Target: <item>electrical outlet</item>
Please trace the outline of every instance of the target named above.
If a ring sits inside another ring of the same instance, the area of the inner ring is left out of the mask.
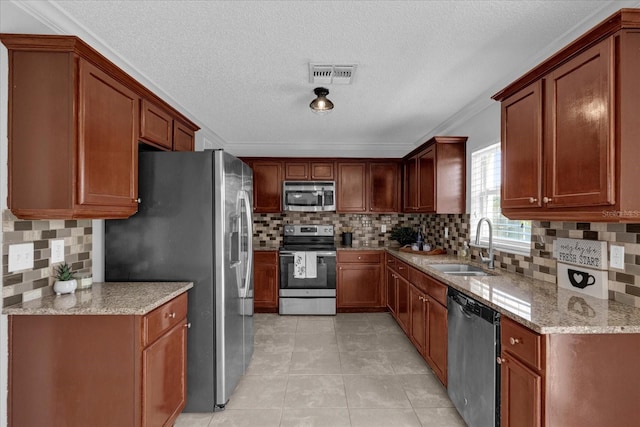
[[[449,237],[449,229],[450,228],[446,227],[444,229],[444,237],[447,238]]]
[[[61,240],[53,240],[51,243],[51,263],[58,263],[64,261],[64,240],[60,239]]]
[[[612,268],[623,269],[624,271],[624,246],[611,245],[610,250],[610,265]]]
[[[381,227],[381,231],[382,233],[386,233],[387,229],[387,228],[386,224],[382,224]]]
[[[27,243],[23,244],[9,245],[8,271],[12,272],[21,270],[32,269],[34,264],[33,252],[34,252],[34,243]]]

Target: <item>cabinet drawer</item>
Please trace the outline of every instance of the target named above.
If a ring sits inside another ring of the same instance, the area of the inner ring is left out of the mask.
[[[380,263],[383,252],[367,252],[345,251],[338,251],[337,256],[338,262],[347,263]]]
[[[143,346],[149,345],[175,325],[186,318],[187,312],[187,294],[184,293],[179,296],[159,307],[147,315],[143,317]]]
[[[396,268],[396,258],[393,257],[389,255],[387,255],[386,265],[390,268],[395,270]]]
[[[445,285],[435,280],[430,278],[429,286],[427,292],[429,296],[437,301],[441,304],[446,307],[447,305],[447,298],[448,286]]]
[[[396,270],[398,274],[404,278],[404,279],[409,280],[409,269],[410,269],[408,265],[398,260],[397,262],[396,260]]]
[[[510,353],[516,356],[524,362],[537,369],[542,369],[541,350],[541,336],[534,332],[505,317],[502,317],[501,324],[501,342],[502,350]]]
[[[409,270],[409,281],[420,290],[425,293],[427,293],[431,279],[429,276],[414,268],[410,267]]]

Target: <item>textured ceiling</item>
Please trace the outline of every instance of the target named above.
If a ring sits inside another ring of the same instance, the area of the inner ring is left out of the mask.
[[[617,9],[637,5],[637,1],[217,1],[64,1],[7,3],[3,0],[0,11],[34,16],[57,32],[91,36],[96,48],[135,75],[203,127],[204,134],[238,155],[400,156],[436,133],[443,133],[458,118],[492,102],[489,97],[570,40]],[[308,81],[308,62],[353,63],[359,64],[352,85],[328,85],[335,108],[329,115],[317,116],[308,107],[315,86]],[[42,32],[31,28],[28,20],[2,18],[2,32]]]

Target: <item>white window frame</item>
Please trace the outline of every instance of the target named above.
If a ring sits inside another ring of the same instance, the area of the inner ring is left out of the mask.
[[[500,141],[476,150],[471,153],[470,217],[470,233],[471,245],[475,246],[477,224],[482,217],[487,217],[491,220],[493,227],[493,245],[495,250],[529,256],[531,252],[531,221],[511,220],[502,215],[500,206],[501,182],[501,162]],[[488,226],[483,223],[479,242],[481,247],[488,247],[489,239]],[[516,236],[512,239],[509,235]]]

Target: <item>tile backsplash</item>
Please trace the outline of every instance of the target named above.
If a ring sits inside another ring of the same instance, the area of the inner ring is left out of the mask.
[[[372,247],[387,246],[397,243],[390,240],[390,231],[397,227],[418,227],[422,222],[424,226],[424,216],[417,214],[348,214],[326,213],[286,213],[284,214],[255,214],[254,219],[254,245],[261,246],[280,246],[282,242],[282,232],[284,224],[333,224],[335,228],[335,234],[336,244],[340,244],[341,235],[344,228],[351,227],[353,235],[353,246],[368,246]],[[381,225],[386,225],[386,232],[381,232]]]
[[[91,272],[92,264],[92,220],[19,220],[9,210],[5,210],[2,215],[3,246],[2,267],[3,284],[2,291],[3,307],[53,294],[54,268],[50,261],[51,255],[51,241],[62,239],[65,247],[64,256],[65,260],[71,267],[74,272]],[[34,269],[8,273],[8,254],[10,245],[33,242],[34,246]]]
[[[52,240],[65,239],[65,259],[75,272],[92,272],[92,225],[90,220],[55,220],[27,221],[18,219],[6,209],[3,213],[3,285],[2,289],[3,307],[52,294],[53,268],[50,262]],[[495,251],[496,267],[515,273],[545,281],[555,283],[557,274],[556,261],[553,257],[553,242],[558,237],[606,241],[625,248],[625,270],[609,268],[609,298],[633,306],[640,307],[640,224],[533,221],[531,251],[528,256]],[[458,255],[463,242],[470,239],[470,215],[384,214],[288,213],[284,214],[256,214],[254,218],[254,245],[260,246],[278,247],[282,241],[282,228],[285,223],[332,223],[336,228],[336,243],[340,245],[340,236],[344,227],[353,228],[353,246],[374,247],[397,245],[390,237],[390,231],[399,226],[413,227],[424,226],[427,241],[433,246],[447,249],[450,255]],[[8,272],[8,245],[34,242],[34,269],[12,273]],[[472,248],[472,259],[478,260],[479,249]],[[384,224],[388,230],[383,234],[380,227]],[[448,237],[444,238],[446,226],[448,230]]]
[[[623,224],[567,222],[532,221],[532,238],[530,255],[522,255],[495,251],[495,267],[517,274],[549,282],[556,283],[557,272],[556,261],[553,257],[553,243],[558,236],[577,239],[600,240],[625,247],[625,271],[609,268],[609,298],[631,306],[640,307],[640,224]],[[416,227],[421,224],[425,227],[427,241],[433,246],[447,249],[449,254],[457,255],[462,247],[463,241],[470,241],[470,214],[458,215],[394,214],[369,215],[288,213],[289,214],[257,214],[254,220],[255,228],[254,245],[280,246],[282,238],[282,226],[286,223],[333,223],[336,228],[336,244],[340,243],[341,227],[353,227],[353,246],[387,246],[398,244],[390,240],[390,231],[397,226]],[[472,247],[471,254],[472,259],[479,261],[479,250]],[[379,232],[382,224],[387,224],[387,233]],[[449,229],[445,239],[445,227]]]

